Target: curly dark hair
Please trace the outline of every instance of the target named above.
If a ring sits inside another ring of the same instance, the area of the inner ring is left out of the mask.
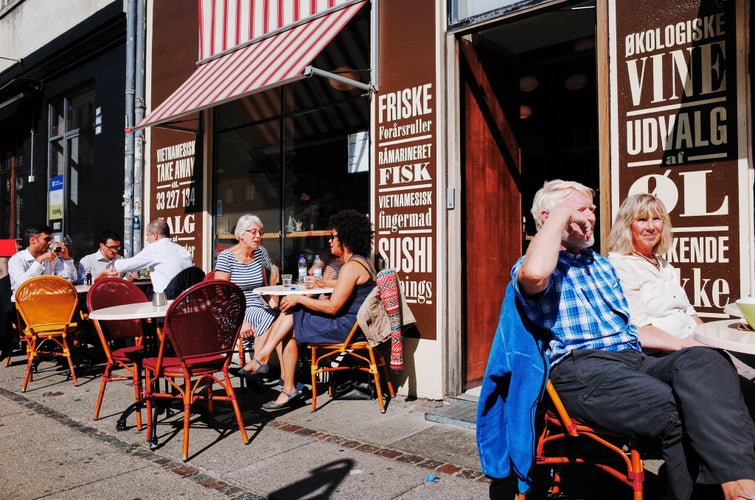
[[[371,253],[373,234],[371,222],[367,216],[355,210],[341,210],[330,217],[328,224],[330,229],[336,231],[339,242],[342,246],[347,247],[352,253],[368,257]]]

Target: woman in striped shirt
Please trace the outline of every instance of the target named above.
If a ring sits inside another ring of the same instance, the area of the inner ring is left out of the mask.
[[[278,315],[278,310],[270,307],[259,295],[252,293],[253,289],[267,284],[266,276],[270,276],[273,272],[277,273],[277,267],[273,265],[266,250],[260,245],[263,233],[263,224],[258,216],[250,214],[245,214],[240,217],[236,225],[235,233],[238,243],[232,247],[221,252],[218,257],[215,269],[215,279],[229,280],[240,287],[246,297],[246,311],[240,334],[242,338],[251,340],[252,336],[257,337],[265,333]]]

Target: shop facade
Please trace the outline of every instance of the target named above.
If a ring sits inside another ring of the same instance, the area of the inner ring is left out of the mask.
[[[677,234],[669,260],[680,269],[680,279],[696,307],[708,318],[717,317],[726,303],[754,292],[750,82],[745,63],[751,51],[747,20],[751,16],[747,0],[677,2],[598,0],[589,2],[422,0],[283,2],[281,11],[262,1],[267,10],[236,11],[237,2],[205,1],[179,11],[164,1],[150,4],[147,72],[149,113],[136,129],[145,135],[145,219],[165,217],[175,238],[193,251],[196,264],[210,270],[218,251],[233,244],[236,219],[245,212],[259,214],[265,225],[264,245],[286,273],[294,269],[299,255],[326,257],[328,215],[349,207],[371,215],[375,228],[375,263],[395,268],[418,324],[405,335],[405,369],[396,379],[400,393],[433,398],[456,395],[480,385],[511,265],[522,254],[535,227],[528,209],[535,191],[549,178],[576,179],[599,190],[600,233],[604,238],[619,201],[636,190],[655,191],[668,205]]]

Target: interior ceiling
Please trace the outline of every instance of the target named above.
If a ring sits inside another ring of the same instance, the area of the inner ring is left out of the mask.
[[[548,11],[537,11],[532,15],[524,17],[520,16],[515,20],[481,32],[480,35],[486,43],[498,50],[504,51],[516,56],[546,47],[572,40],[574,41],[593,36],[595,29],[595,1],[589,1],[575,4]]]

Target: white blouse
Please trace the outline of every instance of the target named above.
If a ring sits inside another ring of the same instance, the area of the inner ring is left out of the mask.
[[[654,265],[641,257],[633,254],[625,255],[612,252],[607,256],[616,270],[629,306],[631,322],[638,328],[651,324],[678,338],[684,338],[692,335],[696,323],[692,317],[696,312],[679,282],[675,268],[663,258],[657,258],[661,268],[656,269]]]

